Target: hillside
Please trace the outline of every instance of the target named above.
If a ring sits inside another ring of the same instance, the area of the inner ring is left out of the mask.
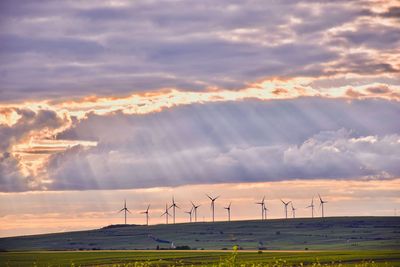
[[[304,218],[284,220],[280,219],[263,221],[258,220],[206,223],[193,223],[145,226],[141,225],[114,225],[95,230],[4,238],[0,238],[0,251],[31,250],[114,250],[143,249],[170,248],[170,241],[176,246],[188,246],[193,249],[219,249],[230,248],[234,245],[238,245],[244,249],[256,249],[260,248],[272,250],[334,250],[351,249],[355,250],[370,249],[400,249],[400,217],[331,217],[324,220],[320,218]]]

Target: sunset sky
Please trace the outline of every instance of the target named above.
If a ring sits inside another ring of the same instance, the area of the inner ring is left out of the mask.
[[[255,202],[266,196],[270,218],[281,218],[285,214],[280,199],[293,201],[298,217],[309,217],[312,211],[305,208],[318,193],[326,200],[326,216],[374,215],[391,216],[400,213],[400,5],[398,1],[370,0],[348,1],[180,1],[176,0],[156,1],[5,1],[0,1],[0,236],[8,236],[95,228],[123,222],[123,215],[118,213],[126,199],[129,210],[128,223],[143,224],[146,220],[141,212],[151,203],[150,224],[163,223],[162,210],[173,196],[181,208],[177,212],[177,222],[186,222],[191,200],[199,204],[199,220],[210,221],[210,204],[205,194],[221,195],[216,204],[216,220],[226,220],[224,207],[232,201],[232,219],[256,219],[262,217]],[[318,203],[316,213],[321,216]]]

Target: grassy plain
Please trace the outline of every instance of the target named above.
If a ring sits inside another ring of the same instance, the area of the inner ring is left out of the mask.
[[[108,266],[141,267],[174,266],[262,267],[273,266],[277,267],[290,266],[353,266],[362,267],[385,266],[400,266],[400,217],[331,217],[323,220],[319,218],[304,218],[285,220],[280,219],[263,221],[258,220],[225,222],[158,225],[116,225],[94,230],[4,238],[0,238],[0,267],[19,267],[32,266],[36,267],[65,266]],[[186,251],[168,250],[172,244],[191,249]],[[234,246],[243,250],[231,251]],[[154,250],[157,246],[162,250]]]
[[[210,251],[84,251],[56,252],[43,251],[39,252],[4,252],[0,253],[0,258],[1,266],[19,267],[32,266],[42,267],[57,266],[132,266],[140,267],[163,266],[254,266],[317,266],[359,266],[363,267],[372,266],[400,266],[400,253],[397,251],[339,251],[275,252],[262,251],[262,253],[254,252]]]
[[[245,250],[257,250],[261,248],[269,250],[362,250],[400,250],[400,217],[331,217],[324,220],[320,218],[302,218],[285,220],[279,219],[263,221],[259,220],[223,222],[209,222],[150,225],[117,225],[94,230],[5,238],[0,238],[0,251],[77,250],[117,250],[156,249],[157,246],[163,249],[169,249],[172,241],[175,246],[188,246],[192,249],[218,250],[229,249],[236,245]]]

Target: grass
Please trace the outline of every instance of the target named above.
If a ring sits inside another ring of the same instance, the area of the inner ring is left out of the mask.
[[[371,250],[377,249],[384,250],[400,250],[400,217],[330,217],[323,220],[319,218],[299,218],[287,220],[278,219],[263,221],[259,220],[245,221],[193,223],[165,224],[147,226],[141,225],[120,225],[87,231],[74,232],[5,238],[0,238],[0,251],[79,250],[121,250],[154,249],[158,246],[165,249],[169,248],[171,244],[158,241],[163,240],[173,242],[175,246],[188,246],[193,249],[219,250],[237,245],[246,250],[257,250],[260,246],[270,250]]]
[[[0,267],[20,267],[31,266],[36,267],[91,266],[137,267],[190,266],[243,267],[321,266],[334,267],[351,266],[364,267],[387,266],[400,266],[400,217],[331,217],[323,220],[319,218],[303,218],[287,220],[245,221],[160,225],[145,226],[141,225],[111,226],[96,230],[31,236],[0,238],[0,258]],[[151,250],[157,247],[164,249],[171,247],[168,241],[177,246],[199,249],[185,251],[173,250]],[[237,246],[247,251],[239,251],[225,250]],[[261,254],[256,251],[261,247],[265,249]]]
[[[216,266],[220,267],[227,266],[249,267],[286,266],[357,266],[361,267],[384,266],[400,266],[400,252],[387,250],[381,251],[377,250],[375,251],[328,251],[320,252],[316,251],[300,252],[272,252],[264,251],[261,253],[256,252],[220,251],[86,251],[52,252],[48,251],[28,252],[4,252],[0,253],[0,266],[11,267],[17,266],[19,267],[32,266],[36,267],[65,266],[111,266],[140,267],[173,266]]]

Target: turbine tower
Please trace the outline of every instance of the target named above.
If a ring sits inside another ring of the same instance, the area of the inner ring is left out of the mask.
[[[231,209],[231,201],[229,205],[227,206],[229,207],[224,207],[224,209],[226,209],[228,213],[228,219],[229,223],[231,219],[230,213]]]
[[[312,214],[312,218],[314,218],[314,205],[313,201],[314,197],[313,197],[310,205],[305,208],[311,208]]]
[[[292,214],[293,218],[295,218],[295,214],[296,208],[295,209],[292,202],[291,204]]]
[[[121,209],[118,213],[122,212],[123,210],[124,212],[124,218],[125,218],[124,222],[126,223],[124,223],[126,226],[127,222],[127,212],[132,213],[127,209],[126,204],[126,200],[124,200],[124,208]]]
[[[168,224],[168,216],[172,216],[171,215],[169,212],[168,204],[166,204],[165,208],[165,212],[160,216],[164,216],[165,214],[166,218],[166,224]]]
[[[264,220],[264,213],[265,209],[264,211],[265,205],[265,196],[264,196],[261,202],[256,202],[256,204],[261,205],[262,216],[262,220]]]
[[[196,206],[193,202],[191,202],[193,209],[195,222],[197,222],[197,208],[198,208],[201,206],[199,205]]]
[[[192,222],[192,218],[193,206],[190,211],[185,211],[185,213],[189,214],[190,218],[190,224]]]
[[[146,211],[141,212],[141,214],[146,214],[146,224],[148,227],[149,223],[149,212],[150,204],[149,204],[146,210]]]
[[[285,203],[282,199],[281,201],[284,205],[284,207],[286,218],[287,220],[287,210],[288,204],[292,203],[290,202],[292,201],[286,202]]]
[[[211,201],[212,216],[212,220],[214,223],[215,219],[215,200],[219,198],[221,196],[218,196],[214,198],[210,197],[212,196],[207,195],[207,196]]]
[[[267,207],[266,208],[266,204],[264,204],[264,209],[263,207],[265,220],[267,220],[267,211],[269,211]]]
[[[320,207],[322,207],[322,218],[324,218],[324,204],[328,202],[326,201],[325,201],[321,198],[320,194],[318,194],[320,201]]]
[[[172,205],[171,204],[170,209],[172,206],[173,209],[173,222],[175,225],[175,208],[179,208],[181,207],[177,206],[174,200],[174,197],[172,197]]]

